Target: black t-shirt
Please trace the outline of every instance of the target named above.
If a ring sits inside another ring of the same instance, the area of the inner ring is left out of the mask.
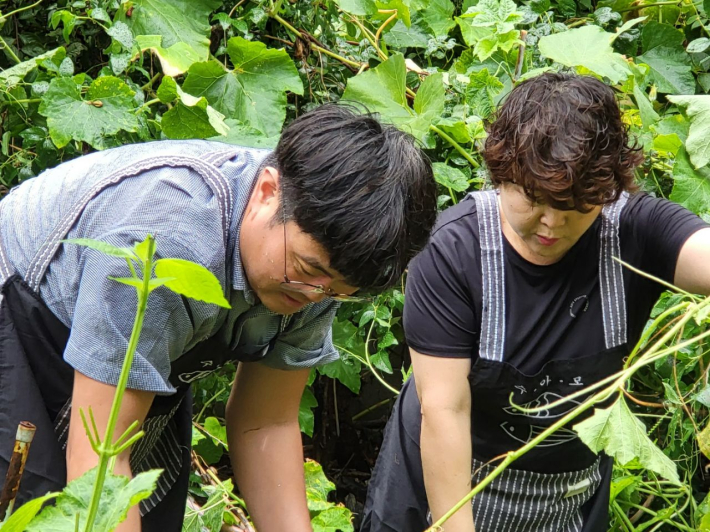
[[[504,360],[527,374],[535,374],[548,360],[577,358],[605,350],[599,282],[599,239],[601,223],[600,217],[559,262],[546,266],[535,265],[522,258],[504,238],[506,311]],[[478,357],[482,293],[481,258],[476,202],[470,196],[441,214],[429,244],[411,263],[407,280],[404,326],[408,345],[422,354],[445,357]],[[673,282],[678,255],[683,244],[696,231],[708,225],[699,218],[675,203],[643,194],[630,196],[620,215],[619,234],[622,260],[665,281]],[[628,321],[628,342],[632,346],[638,341],[653,305],[664,289],[660,284],[624,268],[623,273]]]

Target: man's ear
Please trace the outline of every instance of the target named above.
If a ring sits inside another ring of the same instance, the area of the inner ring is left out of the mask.
[[[258,177],[248,203],[245,215],[246,217],[266,215],[270,218],[276,214],[279,206],[280,188],[279,189],[280,173],[276,168],[269,166],[265,166]]]

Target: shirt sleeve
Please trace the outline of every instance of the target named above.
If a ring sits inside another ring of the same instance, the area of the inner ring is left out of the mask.
[[[81,273],[69,340],[64,353],[65,360],[79,372],[93,379],[108,384],[117,385],[132,330],[137,307],[137,295],[134,288],[110,279],[108,277],[130,277],[125,259],[109,256],[86,247],[82,252],[80,263]],[[171,361],[181,356],[193,333],[193,325],[182,297],[166,288],[159,288],[150,293],[142,330],[128,380],[128,388],[169,395],[175,391],[169,380]],[[118,232],[96,238],[119,247],[130,247],[145,237],[145,233]],[[180,248],[164,238],[158,242],[158,256],[178,257],[195,260],[179,252]]]
[[[645,271],[670,283],[674,281],[677,260],[682,247],[690,236],[699,230],[709,226],[701,218],[674,202],[644,194],[633,196],[622,213],[621,230],[627,233],[621,235],[622,242],[635,242],[637,261],[634,265]]]
[[[319,303],[312,304],[292,318],[286,329],[275,338],[266,355],[261,361],[265,365],[277,369],[289,370],[304,369],[327,364],[338,359],[339,353],[332,342],[332,325],[339,303],[332,300],[325,300]]]
[[[408,345],[416,351],[427,355],[456,358],[471,357],[477,350],[480,326],[474,310],[470,279],[480,270],[479,262],[474,259],[472,250],[478,249],[478,245],[473,236],[460,226],[449,224],[435,233],[427,246],[410,264],[407,277],[403,324]]]

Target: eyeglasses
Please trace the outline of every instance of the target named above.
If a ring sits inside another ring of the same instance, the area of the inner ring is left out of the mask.
[[[281,285],[283,289],[294,293],[311,294],[322,294],[337,301],[344,302],[349,302],[364,301],[368,299],[367,297],[349,295],[336,293],[329,288],[327,288],[322,285],[316,285],[303,282],[290,280],[287,275],[287,246],[285,209],[282,205],[283,213],[284,251],[284,279]]]

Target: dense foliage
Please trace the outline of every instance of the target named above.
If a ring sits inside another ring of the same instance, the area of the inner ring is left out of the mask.
[[[156,139],[210,138],[254,147],[273,147],[284,122],[321,103],[345,98],[359,101],[417,137],[431,156],[440,188],[439,205],[444,209],[486,181],[479,153],[485,122],[514,83],[547,70],[570,70],[598,76],[614,87],[630,130],[644,147],[646,159],[636,178],[643,189],[678,202],[705,217],[710,217],[710,29],[710,0],[641,1],[637,0],[464,0],[340,0],[292,1],[252,0],[224,3],[219,0],[8,0],[0,13],[0,179],[7,188],[67,159],[113,146]],[[302,402],[300,419],[308,454],[322,463],[335,484],[326,479],[318,463],[306,463],[310,503],[315,531],[351,530],[349,509],[331,504],[334,486],[338,500],[357,512],[364,499],[364,484],[375,455],[387,409],[408,371],[401,321],[404,285],[368,303],[343,305],[333,335],[343,359],[314,372]],[[706,467],[710,436],[704,431],[710,406],[709,362],[702,343],[694,343],[635,376],[626,393],[651,436],[678,467],[680,487],[668,488],[643,461],[619,465],[612,491],[612,530],[710,530],[710,502],[703,502],[708,487]],[[241,502],[225,478],[229,477],[223,419],[233,369],[207,378],[196,388],[193,500],[187,514],[186,530],[218,530],[223,522],[248,529]],[[707,313],[679,333],[689,337],[705,330]],[[628,433],[625,411],[608,416],[620,435]],[[658,304],[657,315],[677,302],[669,295]]]

